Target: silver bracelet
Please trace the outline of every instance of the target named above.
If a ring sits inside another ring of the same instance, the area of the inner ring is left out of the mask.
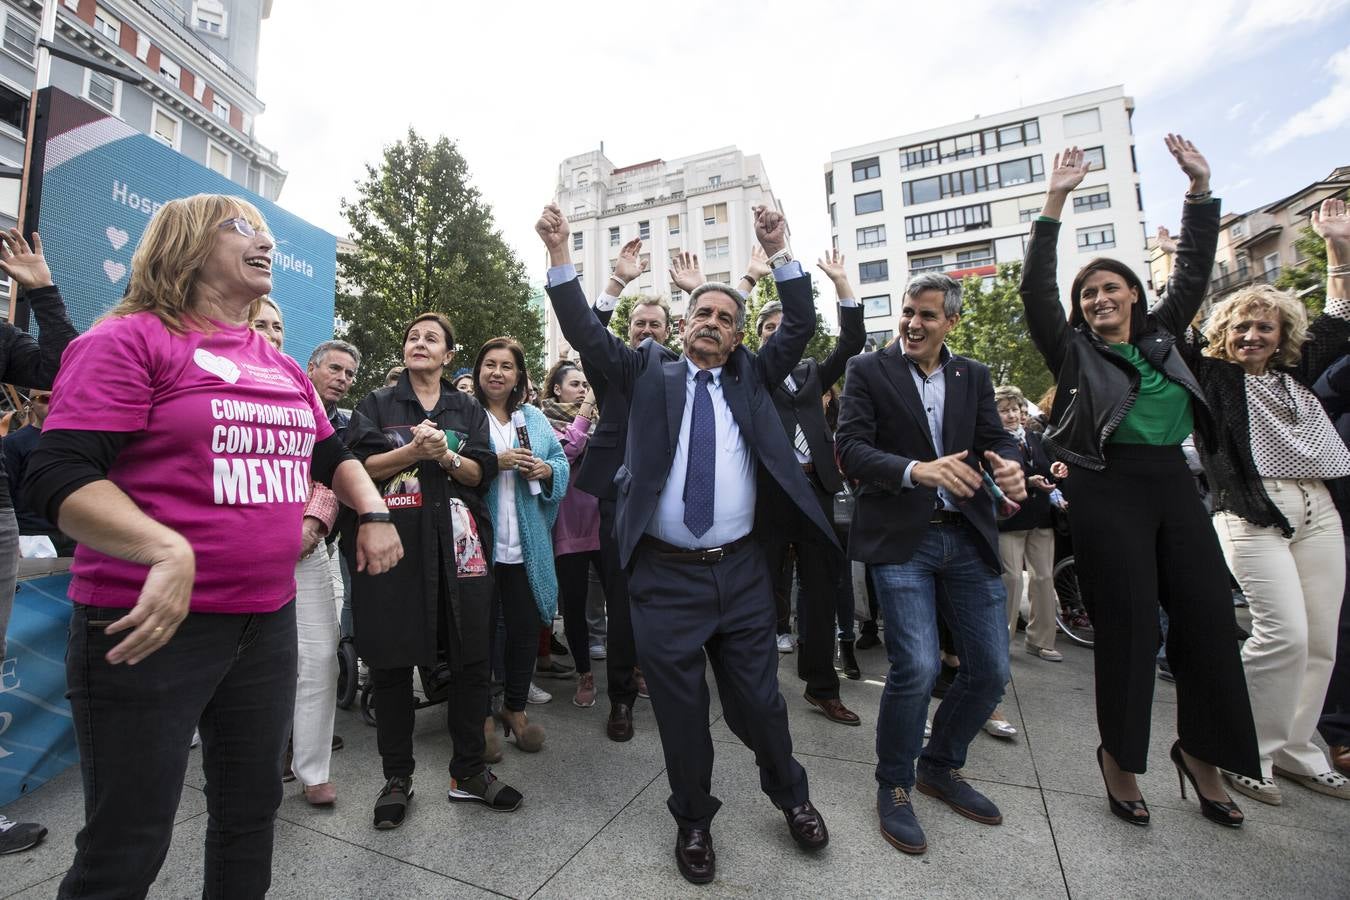
[[[611,274],[611,276],[609,276],[609,280],[613,281],[618,284],[621,290],[626,289],[627,285],[627,282],[623,280],[616,275]]]
[[[1337,277],[1350,275],[1350,264],[1337,264],[1339,265],[1329,266],[1327,270],[1327,275],[1330,277]]]

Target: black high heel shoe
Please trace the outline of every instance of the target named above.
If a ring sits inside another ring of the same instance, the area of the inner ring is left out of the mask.
[[[1146,826],[1150,824],[1150,814],[1144,800],[1119,800],[1112,795],[1108,783],[1106,787],[1110,811],[1116,816],[1136,826]],[[1100,744],[1096,752],[1097,759],[1103,778],[1104,783],[1106,783],[1103,758],[1104,748]],[[1142,816],[1136,813],[1142,809]]]
[[[1245,819],[1238,805],[1230,800],[1226,802],[1213,801],[1203,796],[1199,789],[1194,776],[1185,762],[1179,740],[1174,742],[1169,752],[1169,756],[1177,769],[1182,799],[1186,799],[1185,784],[1186,780],[1190,781],[1199,800],[1202,814],[1207,819],[1221,825],[1232,828],[1241,827]],[[1231,814],[1235,812],[1239,815],[1236,819]]]

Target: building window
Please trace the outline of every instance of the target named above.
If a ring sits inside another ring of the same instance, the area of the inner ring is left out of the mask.
[[[18,92],[0,82],[0,122],[21,133],[26,133],[28,120],[29,95]]]
[[[911,276],[929,271],[941,271],[944,264],[942,255],[933,255],[931,256],[911,257],[909,260],[909,271]]]
[[[672,236],[680,235],[680,217],[678,214],[668,215],[667,224],[668,234]]]
[[[1075,196],[1073,200],[1073,208],[1075,212],[1084,212],[1094,210],[1110,208],[1109,190],[1102,188],[1085,195]]]
[[[836,203],[829,203],[829,213],[830,223],[832,227],[838,226],[837,225]]]
[[[893,331],[889,329],[867,332],[867,341],[871,343],[873,350],[879,350],[889,345],[893,337]]]
[[[584,275],[584,263],[576,263],[574,267],[577,276],[578,282],[582,279]]]
[[[650,240],[650,222],[647,220],[643,220],[638,223],[638,236],[640,240]]]
[[[708,281],[723,284],[731,284],[730,272],[718,272],[708,276],[707,275]]]
[[[711,226],[721,224],[726,224],[728,213],[726,202],[712,205],[703,206],[703,222],[705,226]]]
[[[975,205],[906,217],[905,222],[907,241],[914,241],[991,227],[990,207],[988,203]]]
[[[881,211],[883,207],[882,191],[874,191],[868,193],[855,195],[854,200],[855,214],[860,215]]]
[[[963,269],[981,267],[994,264],[995,258],[988,246],[960,251],[956,253],[956,269]]]
[[[1037,119],[1031,119],[904,148],[900,150],[902,170],[910,170],[998,152],[1013,148],[1040,144],[1039,124]]]
[[[229,102],[217,96],[213,96],[212,109],[213,115],[218,119],[224,122],[228,123],[230,118],[231,108]]]
[[[165,80],[177,87],[181,85],[181,67],[176,62],[161,54],[159,75]]]
[[[1098,132],[1101,130],[1100,114],[1097,108],[1063,115],[1063,132],[1066,137],[1070,137]]]
[[[1097,147],[1088,148],[1083,151],[1084,156],[1084,160],[1088,165],[1089,171],[1096,171],[1105,168],[1104,151],[1103,147],[1099,146]]]
[[[721,175],[715,175],[708,178],[708,183],[709,187],[715,187],[720,186],[721,180]]]
[[[1044,180],[1043,161],[1040,155],[986,165],[947,174],[904,182],[903,187],[904,205],[912,205],[931,202],[948,197],[967,195],[1033,182]]]
[[[1135,184],[1136,192],[1137,207],[1138,211],[1143,212],[1142,191],[1140,184]]]
[[[891,302],[889,294],[863,297],[861,301],[865,318],[891,315]]]
[[[1019,209],[1019,222],[1024,223],[1033,221],[1041,212],[1041,207],[1034,207],[1036,208]]]
[[[115,44],[120,41],[120,20],[100,7],[95,7],[93,29]]]
[[[1111,248],[1115,247],[1114,227],[1109,225],[1077,229],[1077,245],[1080,251],[1092,251]]]
[[[153,106],[151,136],[175,150],[179,149],[181,136],[181,123],[178,118],[170,114],[158,106]]]
[[[668,290],[671,304],[676,305],[683,300],[683,292],[678,286],[673,283],[669,283]]]
[[[193,4],[192,19],[193,25],[196,30],[217,36],[226,36],[227,14],[223,4],[217,0],[198,0]]]
[[[886,233],[884,224],[856,229],[856,246],[860,249],[882,247],[886,245]]]
[[[583,249],[584,237],[584,232],[572,232],[572,247],[573,251],[579,251]]]
[[[620,246],[620,231],[619,227],[610,227],[608,231],[609,237],[609,246]]]
[[[871,158],[852,162],[852,178],[854,182],[862,181],[880,177],[879,157],[873,157]]]
[[[825,173],[825,181],[827,197],[834,193],[834,186],[833,171]]]
[[[37,28],[23,19],[12,10],[7,10],[3,35],[3,48],[8,52],[29,66],[34,65],[37,36]]]
[[[208,168],[227,178],[231,177],[231,168],[232,158],[229,152],[213,142],[208,142],[207,162]]]
[[[1244,237],[1247,233],[1245,221],[1239,220],[1232,223],[1229,228],[1230,239],[1239,238]]]
[[[711,240],[705,242],[705,259],[711,259],[729,256],[729,238],[724,237]]]
[[[864,262],[859,264],[859,277],[860,283],[871,283],[885,281],[889,279],[887,259],[869,262]]]
[[[114,115],[118,114],[121,81],[117,79],[86,68],[84,91],[82,95],[94,105]]]

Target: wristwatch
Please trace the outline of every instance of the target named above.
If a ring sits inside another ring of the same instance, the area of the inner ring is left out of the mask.
[[[462,458],[457,454],[452,452],[450,453],[451,461],[451,467],[458,470],[462,464]]]
[[[767,261],[770,268],[775,270],[793,261],[789,248],[785,247],[771,256]]]

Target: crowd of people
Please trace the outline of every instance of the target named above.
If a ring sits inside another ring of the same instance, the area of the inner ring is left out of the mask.
[[[1171,278],[1152,306],[1143,280],[1118,260],[1095,258],[1074,274],[1067,310],[1059,295],[1059,214],[1089,167],[1077,147],[1057,155],[1029,241],[1021,290],[1031,337],[1056,382],[1039,407],[945,342],[962,317],[962,285],[942,273],[917,274],[906,287],[896,341],[866,353],[862,311],[837,251],[817,262],[839,299],[840,336],[826,359],[802,358],[816,325],[811,275],[792,253],[782,213],[755,208],[756,253],[738,285],[708,282],[690,253],[672,260],[671,280],[689,296],[681,322],[661,296],[637,295],[623,336],[607,327],[620,300],[647,265],[639,240],[624,245],[598,298],[587,298],[571,256],[571,228],[561,209],[546,205],[535,227],[549,257],[546,287],[558,324],[575,353],[532,380],[524,347],[510,335],[489,339],[460,370],[452,311],[421,313],[403,327],[402,363],[348,414],[340,410],[363,364],[360,349],[339,339],[313,347],[303,368],[283,352],[286,326],[270,294],[272,238],[254,207],[209,194],[168,202],[149,222],[123,302],[85,335],[75,335],[35,238],[4,234],[0,266],[25,287],[39,321],[38,338],[0,327],[0,378],[32,387],[30,425],[6,438],[4,456],[35,532],[76,544],[67,671],[87,813],[60,896],[145,896],[166,856],[194,732],[200,735],[207,807],[204,896],[261,897],[270,885],[273,823],[287,779],[316,807],[338,802],[331,774],[339,634],[351,632],[368,678],[382,772],[370,823],[393,830],[413,812],[415,710],[442,701],[452,747],[446,799],[510,813],[526,799],[491,771],[508,742],[528,754],[545,750],[546,732],[527,707],[550,699],[535,678],[572,679],[575,707],[597,705],[595,663],[604,662],[608,739],[631,740],[636,699],[649,696],[665,758],[677,870],[693,884],[715,879],[709,665],[728,727],[754,754],[762,788],[805,853],[830,842],[792,743],[778,672],[780,653],[796,652],[804,703],[841,727],[876,724],[876,816],[883,839],[907,854],[929,847],[910,796],[917,789],[978,824],[1002,824],[1000,807],[963,774],[976,734],[1016,735],[1000,710],[1026,590],[1025,653],[1057,664],[1056,526],[1065,522],[1093,635],[1100,766],[1110,813],[1137,827],[1151,822],[1136,776],[1146,770],[1159,646],[1177,686],[1177,737],[1168,755],[1207,819],[1233,829],[1244,823],[1233,793],[1278,805],[1282,780],[1350,800],[1350,711],[1344,618],[1346,477],[1350,475],[1350,213],[1331,198],[1311,218],[1328,251],[1327,304],[1312,323],[1300,299],[1262,285],[1203,309],[1220,223],[1206,160],[1189,140],[1170,134],[1166,145],[1189,181]],[[850,710],[839,694],[868,641],[883,641],[889,668],[877,710]],[[0,599],[12,597],[18,532],[12,506],[0,495]],[[1231,578],[1253,614],[1250,638],[1236,643]],[[855,613],[852,563],[865,566],[869,616]],[[770,278],[778,296],[747,323],[747,301]],[[0,816],[0,839],[33,843],[42,836]],[[1211,492],[1203,501],[1184,448],[1191,448]],[[239,546],[249,547],[250,577],[238,578]],[[604,631],[595,626],[595,589],[603,593]],[[757,353],[742,345],[749,324],[760,340]],[[1313,741],[1320,725],[1332,758]]]

